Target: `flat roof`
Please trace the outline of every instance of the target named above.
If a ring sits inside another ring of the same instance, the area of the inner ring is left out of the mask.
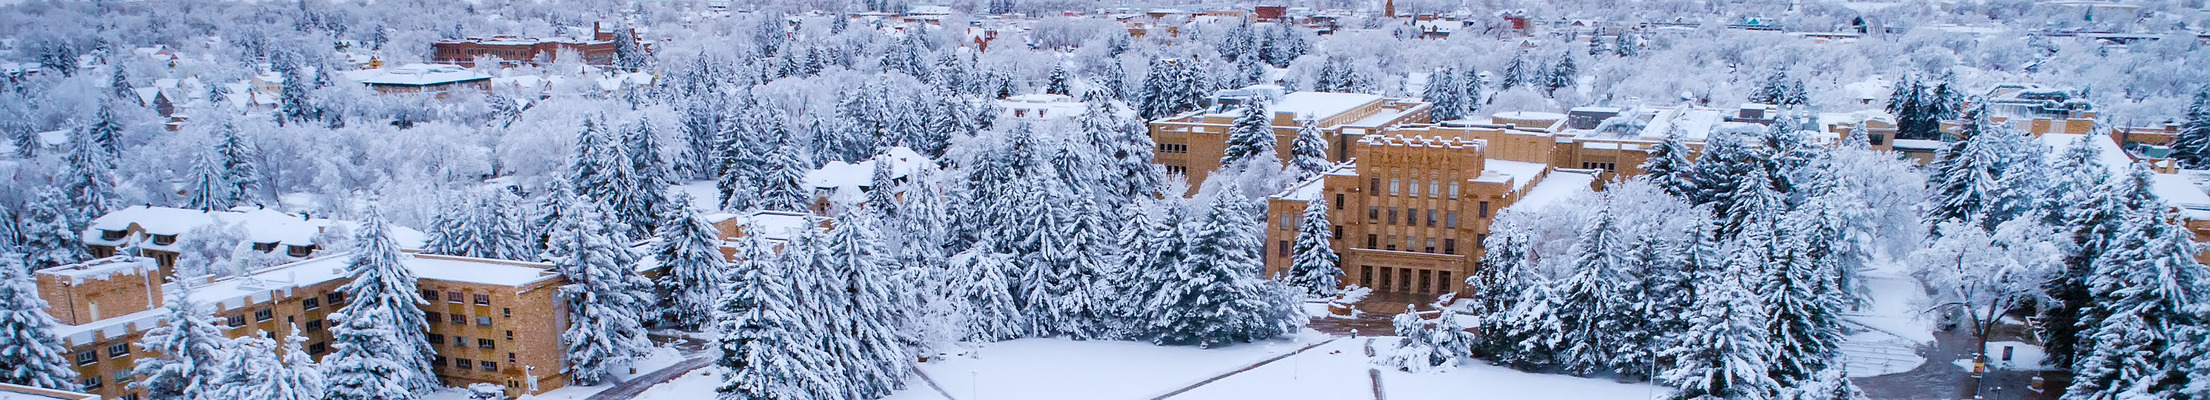
[[[1378,95],[1358,93],[1314,92],[1297,92],[1283,95],[1281,99],[1270,106],[1271,113],[1289,113],[1301,118],[1309,117],[1324,120],[1357,108],[1363,105],[1381,101],[1383,97]]]

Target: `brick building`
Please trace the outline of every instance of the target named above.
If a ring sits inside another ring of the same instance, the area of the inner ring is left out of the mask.
[[[227,211],[205,211],[166,207],[130,206],[96,218],[80,235],[94,257],[115,256],[120,247],[136,247],[142,256],[155,259],[166,276],[174,266],[182,250],[180,241],[204,228],[234,229],[238,239],[249,242],[254,250],[298,258],[311,257],[320,247],[315,240],[333,228],[350,230],[358,225],[354,222],[319,218],[304,214],[291,214],[273,210],[243,207]],[[413,229],[392,225],[391,235],[404,249],[420,248],[425,234]]]
[[[1156,145],[1154,162],[1163,165],[1169,174],[1184,174],[1193,183],[1192,188],[1221,166],[1220,159],[1225,153],[1227,132],[1243,108],[1235,106],[1251,96],[1264,96],[1274,99],[1269,108],[1273,115],[1271,125],[1275,131],[1277,156],[1286,163],[1302,119],[1316,120],[1332,150],[1329,160],[1339,162],[1349,159],[1347,149],[1363,135],[1401,124],[1427,122],[1429,103],[1408,99],[1390,99],[1377,95],[1353,93],[1306,92],[1280,94],[1280,87],[1262,85],[1247,88],[1214,98],[1215,106],[1153,121],[1147,126]]]
[[[564,303],[558,300],[558,287],[565,282],[547,264],[433,255],[409,254],[401,262],[416,275],[429,327],[427,335],[437,354],[432,370],[449,386],[485,383],[504,385],[510,395],[535,394],[566,386],[558,335],[566,327]],[[37,271],[37,284],[60,324],[57,330],[70,352],[86,391],[113,399],[139,399],[144,391],[128,388],[135,357],[148,355],[133,344],[159,320],[166,300],[183,292],[152,258],[117,256]],[[216,318],[226,337],[256,334],[282,339],[296,332],[307,337],[305,349],[318,359],[332,351],[329,315],[349,301],[337,290],[350,280],[343,274],[351,253],[336,253],[255,271],[243,276],[192,282],[191,299]]]
[[[593,36],[589,40],[577,39],[550,39],[497,36],[486,38],[447,39],[433,44],[433,62],[475,67],[477,57],[491,57],[511,65],[541,65],[558,61],[557,57],[564,51],[571,51],[583,57],[585,64],[602,66],[613,65],[616,49],[615,32],[604,29],[597,23],[593,23]]]

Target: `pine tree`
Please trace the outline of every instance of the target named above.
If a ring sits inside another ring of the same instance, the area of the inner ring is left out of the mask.
[[[1567,372],[1578,375],[1587,375],[1606,368],[1621,347],[1618,339],[1624,327],[1621,323],[1628,316],[1618,312],[1621,304],[1631,304],[1622,294],[1627,266],[1625,247],[1616,221],[1609,206],[1604,206],[1582,232],[1572,251],[1575,255],[1574,274],[1557,285],[1549,307],[1564,329],[1543,340],[1555,343],[1559,352],[1556,356]]]
[[[630,251],[614,241],[618,229],[600,224],[601,207],[575,207],[555,229],[547,248],[555,269],[568,283],[561,289],[568,306],[570,326],[560,335],[572,380],[581,385],[594,385],[611,379],[615,368],[642,354],[651,346],[645,339],[641,319],[645,315],[645,307],[651,303],[649,285],[629,264],[634,257],[623,253]]]
[[[114,112],[113,102],[101,102],[101,106],[94,116],[91,123],[82,128],[84,132],[84,137],[92,143],[107,160],[114,160],[122,157],[122,140],[121,135],[123,128],[118,116]]]
[[[2156,398],[2178,398],[2187,388],[2190,371],[2201,356],[2198,346],[2205,322],[2194,309],[2204,289],[2200,285],[2210,274],[2203,265],[2195,261],[2196,245],[2187,231],[2171,222],[2171,212],[2160,208],[2133,212],[2126,218],[2122,239],[2098,260],[2089,284],[2095,299],[2092,312],[2102,315],[2087,332],[2093,340],[2081,343],[2083,352],[2074,365],[2075,379],[2064,395],[2065,399]]]
[[[654,232],[661,221],[667,219],[666,214],[688,203],[671,199],[668,190],[674,183],[673,173],[660,148],[650,120],[639,120],[622,141],[627,147],[629,167],[625,169],[633,175],[630,181],[634,186],[625,189],[627,199],[618,205],[622,221],[631,227],[633,235],[640,236]]]
[[[805,161],[798,157],[797,151],[786,142],[777,147],[767,158],[769,169],[763,179],[757,199],[760,208],[769,210],[803,212],[809,212],[812,197],[810,188],[805,187],[804,177],[811,169]]]
[[[1232,193],[1236,192],[1231,184],[1214,197],[1204,218],[1198,222],[1185,245],[1185,256],[1175,268],[1180,281],[1171,283],[1153,305],[1165,311],[1164,319],[1153,323],[1163,333],[1153,341],[1160,344],[1195,345],[1206,348],[1224,344],[1267,339],[1286,332],[1287,319],[1276,313],[1282,312],[1268,302],[1266,289],[1255,284],[1259,280],[1250,275],[1261,269],[1256,254],[1261,250],[1248,225],[1249,214]],[[1290,308],[1287,313],[1294,314],[1297,310]]]
[[[1766,266],[1758,293],[1768,312],[1765,328],[1767,340],[1771,342],[1770,374],[1775,382],[1787,387],[1797,387],[1818,376],[1838,353],[1842,340],[1841,299],[1832,294],[1839,290],[1832,281],[1833,269],[1822,264],[1821,259],[1805,254],[1832,242],[1811,242],[1812,236],[1783,238],[1794,241],[1792,254]]]
[[[765,239],[747,239],[741,254],[746,258],[730,273],[729,284],[717,306],[716,323],[723,334],[719,340],[721,353],[715,364],[728,370],[716,391],[720,400],[810,400],[823,397],[834,390],[831,381],[816,367],[829,363],[829,356],[821,352],[810,335],[809,322],[793,293],[797,282],[787,278],[789,272],[807,265],[789,265],[790,257],[775,257]]]
[[[1327,158],[1328,145],[1316,121],[1310,118],[1305,118],[1300,121],[1300,128],[1293,143],[1290,166],[1295,172],[1295,182],[1305,182],[1324,173],[1334,165]]]
[[[2195,169],[2210,168],[2210,86],[2197,91],[2185,113],[2181,129],[2171,144],[2171,157],[2184,168]]]
[[[1274,157],[1277,140],[1271,125],[1273,114],[1264,100],[1253,97],[1229,128],[1227,144],[1220,162],[1224,165],[1240,165],[1241,161],[1263,156]]]
[[[209,154],[201,153],[193,158],[190,176],[191,184],[184,190],[189,194],[183,208],[205,211],[227,210],[234,202],[234,197],[229,191],[232,187],[225,183]]]
[[[1541,83],[1545,90],[1546,94],[1565,88],[1574,86],[1578,76],[1578,69],[1571,55],[1567,54],[1560,57],[1546,73]]]
[[[844,308],[847,318],[830,320],[838,342],[850,347],[830,346],[830,354],[848,365],[846,377],[854,384],[847,387],[859,398],[879,398],[904,387],[903,382],[913,356],[908,344],[917,342],[907,329],[915,311],[907,285],[892,285],[891,261],[880,247],[881,236],[875,229],[878,218],[863,208],[841,220],[830,233],[820,260],[830,281],[841,291],[835,297],[841,302],[830,306]]]
[[[719,230],[688,208],[678,207],[671,220],[661,225],[656,235],[660,239],[653,244],[653,252],[658,260],[666,269],[666,276],[658,284],[662,293],[658,319],[663,326],[686,330],[694,330],[710,322],[715,305],[725,285],[723,270],[726,264],[719,250]],[[688,196],[679,194],[676,202],[680,204],[688,201]]]
[[[1699,190],[1696,186],[1696,172],[1694,163],[1688,158],[1692,149],[1684,145],[1679,137],[1679,131],[1668,133],[1665,139],[1654,146],[1645,162],[1638,167],[1642,170],[1644,179],[1655,184],[1666,193],[1674,196],[1692,200]]]
[[[1172,207],[1163,207],[1159,200],[1146,197],[1134,199],[1121,207],[1121,229],[1116,241],[1116,247],[1120,249],[1119,268],[1112,274],[1114,301],[1111,307],[1116,318],[1122,321],[1118,336],[1127,340],[1149,340],[1155,333],[1151,323],[1163,318],[1163,310],[1151,307],[1174,280],[1174,266],[1180,262],[1181,246],[1180,233],[1175,221]]]
[[[2044,198],[2051,203],[2044,205],[2049,225],[2059,227],[2064,239],[2069,242],[2064,259],[2065,268],[2044,285],[2044,291],[2057,303],[2043,310],[2041,329],[2050,365],[2067,368],[2079,351],[2074,345],[2080,343],[2081,315],[2092,300],[2088,292],[2088,281],[2095,260],[2115,241],[2124,216],[2129,212],[2119,200],[2132,192],[2147,196],[2143,188],[2127,185],[2123,187],[2111,185],[2132,182],[2131,179],[2110,180],[2105,178],[2110,170],[2099,161],[2099,149],[2089,140],[2108,140],[2085,135],[2064,152],[2055,168],[2069,173],[2059,175]]]
[[[41,269],[80,262],[90,258],[79,229],[89,223],[91,219],[84,219],[71,212],[76,210],[63,192],[50,187],[37,189],[37,196],[26,207],[26,211],[19,216],[23,224],[20,230],[23,259],[31,270]]]
[[[355,253],[345,269],[351,280],[339,289],[349,301],[332,320],[339,324],[333,328],[336,352],[324,359],[330,391],[327,397],[333,400],[414,399],[438,385],[428,362],[433,353],[424,336],[428,326],[421,308],[417,282],[412,270],[402,264],[407,256],[401,252],[379,210],[372,203],[355,239]]]
[[[1465,118],[1467,109],[1464,88],[1456,79],[1454,70],[1446,67],[1437,69],[1430,74],[1422,94],[1423,99],[1430,103],[1430,119],[1436,121],[1449,121]]]
[[[1469,294],[1473,301],[1468,310],[1479,318],[1474,327],[1480,334],[1474,348],[1474,354],[1504,362],[1515,352],[1518,344],[1529,341],[1509,336],[1515,321],[1510,318],[1513,311],[1519,307],[1521,296],[1534,291],[1528,289],[1530,281],[1527,271],[1531,249],[1527,229],[1513,217],[1500,215],[1492,229],[1493,233],[1482,245],[1485,250],[1480,265],[1472,276],[1466,277],[1466,284],[1474,292]]]
[[[0,383],[4,383],[60,390],[77,390],[76,373],[67,359],[68,349],[55,334],[57,322],[46,310],[49,305],[38,293],[37,286],[15,254],[0,252]]]
[[[244,140],[233,127],[227,124],[219,129],[215,150],[215,158],[219,161],[223,181],[229,185],[228,191],[237,203],[258,202],[262,196],[261,175],[254,159],[258,157],[258,152],[251,143]]]
[[[239,398],[262,400],[323,400],[327,383],[323,372],[314,362],[312,356],[301,345],[309,339],[295,327],[290,335],[286,336],[280,359],[273,352],[269,355],[274,364],[259,380],[248,387]]]
[[[1045,89],[1045,94],[1064,95],[1072,95],[1071,90],[1069,89],[1067,72],[1063,63],[1054,63],[1050,74],[1047,78],[1048,83]]]
[[[1118,198],[1154,197],[1166,180],[1164,168],[1153,162],[1155,145],[1146,129],[1134,122],[1122,120],[1116,122],[1114,131],[1119,139],[1111,144],[1112,171],[1106,179],[1109,184],[1107,192]],[[1100,113],[1111,113],[1111,105],[1103,100],[1093,102],[1093,109]]]
[[[1340,259],[1331,246],[1333,239],[1332,227],[1328,220],[1327,203],[1317,197],[1307,202],[1298,225],[1298,232],[1293,249],[1293,261],[1287,280],[1289,285],[1302,289],[1309,296],[1332,296],[1338,292],[1338,279],[1343,273],[1338,264]]]
[[[2012,175],[2026,172],[2012,167],[2014,161],[2006,160],[2014,146],[2009,141],[2017,134],[1995,126],[1986,119],[1985,108],[1981,106],[1967,112],[1960,133],[1965,139],[1950,146],[1937,162],[1938,171],[1935,175],[1940,180],[1929,183],[1935,194],[1929,216],[1932,221],[1959,220],[1979,220],[1987,230],[2027,211],[2020,207],[2028,202],[2013,196],[2029,196]]]
[[[1722,277],[1710,280],[1698,294],[1694,330],[1687,332],[1679,346],[1668,351],[1666,356],[1674,360],[1675,364],[1661,375],[1660,381],[1676,390],[1668,399],[1723,399],[1756,400],[1773,398],[1781,386],[1769,376],[1770,366],[1765,362],[1771,350],[1765,339],[1763,311],[1747,291],[1733,281]],[[1731,273],[1752,273],[1743,269],[1756,261],[1737,262]]]
[[[266,380],[268,376],[277,366],[275,343],[257,331],[244,336],[228,339],[226,348],[227,353],[222,363],[223,371],[216,381],[215,389],[205,397],[232,399],[245,398],[246,392],[252,385]]]
[[[216,389],[216,379],[221,371],[220,362],[226,353],[223,345],[224,337],[211,315],[203,314],[191,298],[194,289],[190,282],[179,282],[179,292],[168,300],[159,323],[145,333],[137,343],[138,347],[156,355],[152,357],[142,357],[137,360],[132,372],[139,380],[130,384],[131,388],[145,389],[149,400],[189,400],[198,399]]]
[[[1509,61],[1498,83],[1497,91],[1507,91],[1519,86],[1531,84],[1530,80],[1534,72],[1534,67],[1529,64],[1524,53],[1514,55]]]
[[[972,342],[991,342],[1021,337],[1020,321],[1026,320],[1014,304],[1014,298],[1008,287],[1009,255],[991,252],[984,246],[974,246],[949,258],[955,272],[949,285],[956,301],[961,303],[960,313],[963,317],[964,340]]]

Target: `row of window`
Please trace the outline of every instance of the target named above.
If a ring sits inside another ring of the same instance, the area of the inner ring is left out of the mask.
[[[467,315],[456,313],[447,315],[435,312],[425,312],[425,320],[431,323],[437,323],[443,321],[455,325],[465,325],[469,324],[469,319]],[[480,326],[490,326],[494,323],[492,317],[486,316],[479,316],[475,318],[475,325]],[[507,312],[506,316],[511,317],[510,309],[503,309],[501,310]]]
[[[319,309],[324,301],[333,304],[340,304],[345,301],[344,293],[334,292],[320,298],[310,297],[301,300],[302,311]],[[263,307],[253,311],[251,314],[254,322],[266,322],[274,319],[274,307]],[[225,318],[226,327],[235,329],[246,326],[247,320],[245,315],[234,315]],[[320,330],[322,326],[322,320],[308,322],[307,330],[311,332]]]
[[[1457,211],[1446,211],[1434,209],[1403,208],[1403,225],[1420,226],[1424,211],[1424,225],[1428,227],[1435,227],[1441,221],[1443,228],[1458,228],[1459,215]],[[1367,220],[1370,225],[1385,222],[1390,225],[1399,225],[1400,208],[1394,207],[1386,208],[1386,215],[1383,208],[1376,206],[1370,206]],[[1487,202],[1482,202],[1479,217],[1487,218]],[[1291,214],[1284,214],[1285,218]]]
[[[477,348],[484,349],[495,349],[496,345],[494,339],[484,338],[477,338],[474,343]],[[427,335],[426,340],[432,345],[445,345],[447,341],[445,335],[432,333]],[[467,337],[457,335],[452,337],[451,342],[453,346],[458,347],[465,348],[469,346],[469,342]],[[510,341],[515,339],[514,331],[508,329],[505,333],[506,340]]]
[[[130,344],[124,343],[111,345],[107,347],[108,359],[116,359],[131,356],[131,350]],[[99,350],[92,350],[77,353],[75,357],[77,365],[88,365],[97,363],[99,360]]]
[[[1460,189],[1459,182],[1453,181],[1447,183],[1447,191],[1441,180],[1428,180],[1426,187],[1427,197],[1434,198],[1446,197],[1452,199],[1458,199]],[[1388,178],[1388,194],[1392,196],[1407,195],[1411,197],[1421,196],[1421,179],[1409,179],[1409,185],[1403,185],[1403,181],[1398,178]],[[1381,178],[1369,178],[1369,186],[1367,191],[1368,195],[1380,195]]]
[[[446,300],[450,303],[460,304],[465,302],[468,298],[466,294],[456,291],[444,292]],[[423,289],[421,292],[422,298],[427,301],[434,302],[440,298],[440,291],[432,289]],[[490,305],[491,302],[489,294],[473,294],[473,304],[478,305]]]
[[[1384,292],[1407,292],[1423,294],[1433,293],[1438,289],[1446,291],[1454,287],[1452,271],[1432,271],[1423,269],[1379,267],[1379,280],[1376,281],[1376,266],[1361,266],[1360,285]]]
[[[1403,251],[1416,251],[1428,253],[1437,253],[1437,238],[1424,238],[1424,246],[1415,246],[1422,243],[1419,239],[1406,234],[1401,241]],[[1381,236],[1374,234],[1367,234],[1367,249],[1399,250],[1399,236],[1389,235],[1384,242]],[[1440,240],[1441,248],[1441,254],[1457,254],[1455,239],[1445,238]],[[1485,239],[1485,233],[1481,237]]]
[[[1178,154],[1187,153],[1189,148],[1187,144],[1170,144],[1162,143],[1158,145],[1158,153]]]
[[[450,360],[451,367],[464,370],[480,368],[483,371],[492,371],[494,372],[499,370],[499,363],[491,360],[475,360],[459,358],[454,358]],[[442,356],[439,356],[433,359],[433,367],[438,368],[442,368],[447,367],[448,359]]]

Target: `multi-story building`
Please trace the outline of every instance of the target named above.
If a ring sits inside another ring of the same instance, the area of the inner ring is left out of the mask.
[[[351,253],[336,253],[220,279],[180,278],[191,286],[188,290],[163,273],[155,258],[117,256],[37,271],[36,280],[60,325],[56,331],[69,348],[85,391],[114,399],[139,399],[144,390],[128,388],[135,357],[151,356],[133,344],[158,322],[170,297],[186,294],[219,321],[226,336],[262,335],[280,339],[296,333],[307,338],[304,349],[318,359],[332,351],[329,316],[350,301],[338,290],[349,281],[344,268],[353,258]],[[510,395],[539,394],[568,384],[557,335],[566,327],[564,303],[558,300],[558,289],[564,282],[547,264],[409,253],[400,261],[416,275],[428,324],[427,337],[436,354],[432,370],[450,386],[484,383],[503,385]]]
[[[313,255],[321,246],[315,241],[335,226],[350,230],[358,225],[354,222],[319,218],[304,214],[292,214],[266,209],[242,207],[228,211],[206,211],[165,207],[131,206],[97,217],[80,235],[94,257],[112,257],[123,247],[133,247],[143,256],[155,259],[164,270],[164,277],[174,266],[182,250],[180,241],[202,228],[232,230],[240,236],[234,238],[251,244],[253,250],[264,252],[278,252],[288,257],[301,258]],[[405,249],[420,248],[425,236],[419,230],[391,225],[390,235]]]
[[[1306,92],[1282,94],[1279,87],[1262,85],[1243,89],[1233,96],[1215,97],[1215,106],[1153,121],[1149,124],[1150,134],[1156,145],[1154,160],[1165,167],[1168,173],[1186,175],[1191,183],[1203,182],[1210,172],[1221,167],[1220,159],[1225,153],[1228,131],[1243,108],[1236,106],[1243,96],[1264,96],[1274,98],[1270,106],[1277,154],[1285,163],[1303,119],[1314,120],[1333,150],[1329,160],[1338,162],[1348,160],[1347,148],[1364,135],[1402,124],[1427,122],[1430,104],[1410,99],[1392,99],[1377,95],[1356,93]]]
[[[410,64],[401,67],[350,71],[346,73],[349,79],[367,86],[380,94],[408,94],[427,93],[442,98],[456,92],[468,92],[489,93],[492,89],[491,76],[455,65],[421,64]]]
[[[1432,130],[1437,136],[1365,135],[1355,147],[1356,160],[1340,164],[1322,177],[1301,183],[1269,199],[1267,276],[1279,276],[1291,265],[1298,220],[1312,199],[1325,201],[1336,238],[1333,246],[1340,256],[1344,283],[1373,288],[1378,292],[1423,294],[1464,293],[1463,279],[1475,271],[1481,254],[1480,243],[1485,240],[1497,211],[1521,201],[1540,184],[1584,189],[1595,179],[1592,173],[1559,172],[1543,163],[1490,158],[1490,140],[1455,135],[1469,131]],[[1571,175],[1575,178],[1549,180],[1551,175]]]
[[[506,64],[519,65],[534,65],[547,64],[558,61],[561,52],[572,52],[582,57],[585,64],[605,66],[613,64],[616,51],[615,32],[604,29],[597,23],[593,23],[593,36],[589,40],[579,39],[547,39],[498,36],[485,38],[447,39],[433,44],[433,62],[474,67],[478,57],[495,58]]]

